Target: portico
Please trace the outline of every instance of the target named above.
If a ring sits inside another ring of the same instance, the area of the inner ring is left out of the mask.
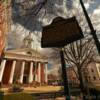
[[[18,51],[16,50],[10,50],[5,52],[5,54],[4,58],[2,58],[0,66],[0,83],[4,84],[5,85],[9,84],[13,84],[15,81],[21,84],[30,84],[34,82],[37,82],[41,84],[49,82],[47,80],[47,60],[43,57],[41,57],[41,55],[37,53],[37,60],[32,53],[32,55],[30,55],[26,53],[27,54],[22,54],[21,51],[24,52],[24,51],[27,52],[28,48],[26,51],[26,49],[24,50],[20,50],[20,53],[19,51],[18,53],[19,49]]]

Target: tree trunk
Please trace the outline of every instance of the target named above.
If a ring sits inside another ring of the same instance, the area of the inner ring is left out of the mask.
[[[81,93],[82,93],[83,100],[86,100],[85,95],[86,95],[85,88],[83,80],[83,78],[81,69],[82,68],[78,66],[77,69],[78,67],[78,72],[80,84]]]

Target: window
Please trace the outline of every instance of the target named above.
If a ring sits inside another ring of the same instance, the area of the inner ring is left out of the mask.
[[[90,81],[90,76],[88,76],[88,81]]]
[[[94,72],[93,68],[92,70],[91,68],[91,72]]]
[[[93,79],[96,80],[96,77],[94,75]]]

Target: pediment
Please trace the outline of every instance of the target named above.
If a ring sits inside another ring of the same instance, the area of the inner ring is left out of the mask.
[[[33,49],[23,48],[25,49],[20,48],[22,49],[18,49],[8,50],[4,52],[5,56],[8,55],[10,56],[11,55],[15,56],[13,55],[17,56],[15,55],[19,56],[17,55],[22,56],[30,57],[28,56],[33,57],[46,58],[44,55],[37,51]]]

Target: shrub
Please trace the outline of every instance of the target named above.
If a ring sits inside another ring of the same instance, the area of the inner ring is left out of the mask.
[[[23,91],[23,90],[20,85],[16,84],[14,84],[9,90],[9,92],[19,92]]]

